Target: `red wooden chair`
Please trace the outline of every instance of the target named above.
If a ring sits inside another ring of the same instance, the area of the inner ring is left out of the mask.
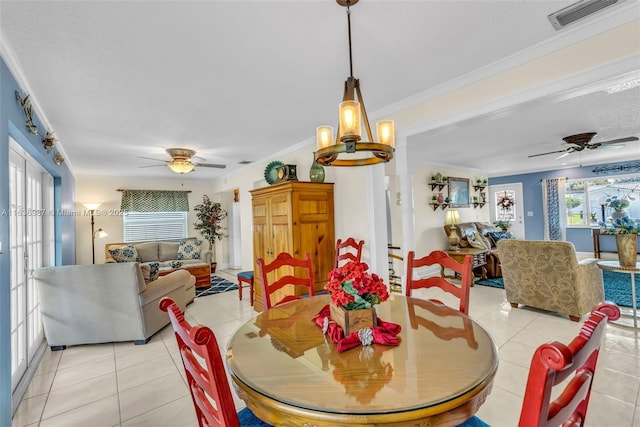
[[[213,332],[208,327],[201,325],[192,326],[185,320],[182,312],[172,299],[164,296],[159,303],[160,309],[168,313],[176,337],[187,379],[188,386],[191,394],[200,427],[270,426],[257,418],[247,407],[237,414],[217,341]],[[204,365],[200,362],[199,358],[204,361]]]
[[[271,263],[266,264],[263,258],[258,258],[257,263],[261,281],[262,294],[264,309],[290,301],[301,298],[293,294],[286,296],[277,302],[272,304],[270,295],[287,285],[303,286],[308,288],[308,294],[311,296],[315,295],[314,284],[313,264],[309,253],[306,253],[305,259],[294,258],[290,254],[283,252],[278,255]],[[269,276],[273,271],[282,272],[276,280],[270,281]],[[296,271],[305,271],[304,276],[296,276]],[[278,270],[283,267],[286,270]]]
[[[524,397],[519,426],[523,427],[544,426],[584,426],[600,346],[607,320],[617,320],[620,316],[620,310],[615,304],[605,302],[597,306],[583,325],[578,336],[567,345],[555,341],[539,346],[533,356]],[[557,386],[557,390],[563,390],[557,399],[550,401],[552,389]],[[563,387],[560,383],[572,376],[567,385]]]
[[[592,384],[595,373],[603,333],[608,320],[617,320],[620,316],[620,310],[615,304],[604,302],[595,308],[584,323],[578,336],[567,345],[555,341],[541,345],[536,350],[532,359],[518,427],[583,427],[585,422]],[[474,417],[457,427],[486,426],[479,418]],[[558,396],[555,400],[551,400],[551,395]]]
[[[460,300],[459,311],[468,315],[469,295],[473,277],[472,267],[474,258],[470,255],[465,256],[463,264],[461,264],[449,257],[446,252],[437,250],[424,257],[416,259],[414,251],[410,251],[408,255],[407,265],[406,296],[411,296],[413,289],[437,287],[455,296]],[[414,270],[420,267],[435,265],[436,264],[453,271],[461,275],[461,285],[458,286],[439,276],[430,277],[419,279],[414,278],[415,272]],[[431,301],[443,304],[441,301],[433,299]]]
[[[341,239],[338,239],[336,244],[335,255],[334,268],[338,268],[341,261],[352,261],[361,262],[362,249],[364,244],[364,239],[357,242],[351,236],[343,242]]]

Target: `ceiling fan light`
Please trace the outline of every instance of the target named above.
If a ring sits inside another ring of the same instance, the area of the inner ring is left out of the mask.
[[[174,173],[183,174],[191,172],[194,168],[193,163],[189,160],[174,160],[167,164]]]

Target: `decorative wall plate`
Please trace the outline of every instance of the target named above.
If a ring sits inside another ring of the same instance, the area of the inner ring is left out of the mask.
[[[277,168],[284,165],[284,163],[280,161],[271,161],[266,167],[264,173],[264,177],[266,181],[269,185],[271,185],[276,182],[276,181],[278,177],[277,172]]]

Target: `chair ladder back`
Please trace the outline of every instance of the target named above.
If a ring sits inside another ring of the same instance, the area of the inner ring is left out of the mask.
[[[521,412],[519,427],[584,426],[601,340],[608,320],[618,320],[620,312],[617,306],[605,302],[596,307],[584,324],[578,336],[567,345],[557,342],[546,343],[538,347],[532,359]],[[556,399],[550,402],[553,386],[560,386],[570,375],[574,375]]]
[[[410,297],[413,289],[437,287],[448,293],[452,294],[460,300],[459,311],[468,315],[468,309],[470,289],[473,278],[473,257],[470,255],[465,256],[463,263],[459,263],[451,258],[443,251],[436,250],[424,257],[416,259],[414,250],[409,252],[407,262],[407,277],[405,294]],[[461,275],[461,284],[458,286],[439,276],[430,277],[419,279],[414,279],[415,269],[426,266],[430,266],[436,264],[451,270]],[[437,299],[432,301],[439,302]]]
[[[256,261],[260,275],[263,303],[265,309],[293,300],[300,298],[292,294],[287,296],[275,303],[271,302],[271,294],[288,285],[301,286],[307,288],[310,296],[315,295],[313,264],[309,253],[305,253],[305,259],[300,259],[292,257],[289,253],[283,252],[278,255],[272,262],[267,264],[263,258],[258,258]],[[294,274],[286,274],[273,281],[269,282],[269,274],[282,268],[292,270]],[[305,271],[304,277],[294,276],[296,269]]]
[[[196,414],[200,427],[236,427],[240,426],[226,372],[215,335],[211,329],[203,325],[191,326],[184,318],[183,313],[171,298],[164,297],[160,302],[160,309],[168,313],[177,341]],[[199,356],[207,364],[204,368],[195,355]],[[211,404],[211,400],[215,403],[215,407]]]
[[[342,261],[351,262],[349,261],[361,262],[362,250],[364,244],[364,240],[361,240],[357,243],[354,238],[350,237],[343,241],[338,238],[336,245],[335,254],[334,269],[339,267]]]

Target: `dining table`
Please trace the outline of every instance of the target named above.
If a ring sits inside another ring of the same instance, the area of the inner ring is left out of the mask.
[[[274,426],[456,426],[474,415],[489,395],[498,366],[497,348],[490,335],[473,319],[450,307],[422,299],[392,294],[388,300],[375,306],[378,319],[401,328],[394,345],[361,345],[339,352],[337,346],[313,319],[331,302],[328,294],[308,297],[275,306],[254,316],[237,329],[228,342],[226,353],[226,363],[236,392],[257,417]]]

